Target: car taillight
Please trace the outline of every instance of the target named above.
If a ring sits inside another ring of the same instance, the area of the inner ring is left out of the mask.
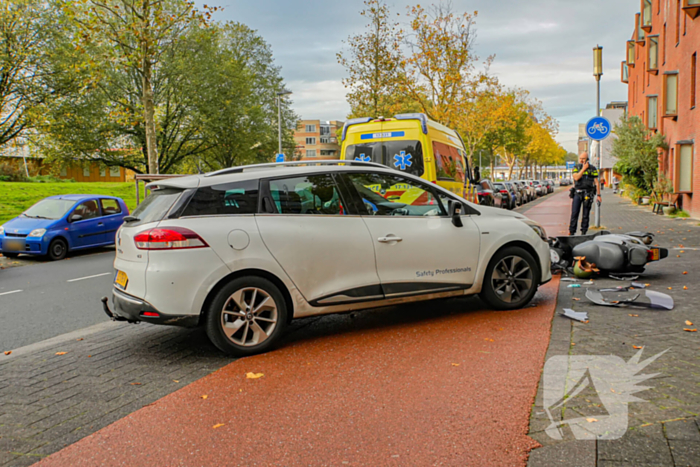
[[[170,227],[166,228],[157,228],[151,229],[141,232],[134,237],[134,241],[138,249],[145,250],[185,249],[209,247],[209,245],[197,234],[189,229],[178,227]]]

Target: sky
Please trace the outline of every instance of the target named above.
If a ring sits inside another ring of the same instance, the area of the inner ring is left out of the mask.
[[[634,29],[634,15],[641,7],[638,0],[451,0],[455,12],[478,12],[475,51],[482,60],[491,54],[497,57],[490,71],[506,86],[524,88],[543,103],[546,111],[560,122],[557,140],[569,151],[576,152],[578,125],[595,116],[596,83],[592,73],[592,48],[598,44],[604,48],[604,75],[601,82],[601,107],[611,101],[627,101],[627,86],[620,82],[620,62],[625,59],[625,46]],[[215,19],[241,22],[256,30],[272,48],[276,65],[280,66],[296,113],[303,119],[344,120],[349,111],[342,80],[346,75],[345,69],[337,63],[336,54],[346,47],[343,42],[350,36],[364,32],[365,20],[359,13],[363,8],[363,0],[210,0],[207,4],[224,8],[215,14]],[[403,0],[385,0],[400,22],[407,23],[406,7],[419,2]],[[425,7],[440,0],[420,2]]]

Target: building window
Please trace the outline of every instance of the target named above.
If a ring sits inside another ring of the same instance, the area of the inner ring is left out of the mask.
[[[696,102],[697,75],[696,72],[697,52],[691,56],[691,63],[690,86],[690,105],[691,109],[695,108]]]
[[[328,125],[321,125],[320,128],[320,135],[330,135],[330,126]]]
[[[336,151],[332,150],[321,150],[320,152],[321,156],[334,156],[336,155]]]
[[[90,167],[91,166],[87,165],[83,167],[83,174],[85,177],[89,177],[90,175]]]
[[[314,137],[307,137],[306,140],[306,144],[309,145],[315,145],[316,143],[316,138]]]
[[[621,81],[624,83],[629,83],[629,67],[628,67],[626,62],[624,60],[621,64]]]
[[[635,22],[636,26],[636,41],[639,43],[643,43],[645,39],[644,35],[646,34],[642,28],[641,20],[641,16],[638,12],[638,14],[636,14]]]
[[[664,24],[663,29],[663,39],[662,58],[662,62],[665,66],[666,60],[666,54],[667,34],[667,28],[666,24]]]
[[[306,127],[306,131],[307,133],[312,132],[316,132],[316,127],[315,125],[311,125],[307,124],[305,127]]]
[[[678,102],[678,74],[665,74],[664,97],[664,115],[673,117],[677,116]]]
[[[652,29],[652,0],[643,0],[642,21],[642,27],[648,32]]]
[[[106,168],[104,166],[100,166],[99,169],[99,176],[101,177],[105,177],[106,175]]]
[[[647,99],[647,125],[649,129],[657,129],[658,121],[657,114],[658,104],[658,100],[657,96],[649,96]]]
[[[677,0],[676,24],[676,45],[678,45],[680,41],[680,26],[681,4],[681,0]]]
[[[692,192],[693,190],[692,184],[693,174],[693,144],[680,144],[677,152],[679,156],[677,164],[677,192]]]
[[[628,66],[634,67],[635,65],[635,45],[634,41],[628,41],[627,44],[627,62]]]
[[[111,166],[113,167],[110,167],[110,177],[120,177],[121,173],[120,172],[120,167],[115,166]]]
[[[306,150],[306,156],[307,158],[311,158],[316,157],[316,150]]]
[[[647,71],[654,73],[658,73],[658,48],[659,36],[658,35],[654,36],[648,36],[649,41],[648,48],[648,67]]]
[[[325,137],[327,138],[321,137],[320,139],[320,143],[323,144],[330,144],[331,142],[331,138]]]
[[[67,169],[66,167],[62,167],[60,171],[60,176],[66,177],[67,175]]]

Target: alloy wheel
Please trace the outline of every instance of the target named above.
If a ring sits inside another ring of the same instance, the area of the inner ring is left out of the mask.
[[[221,315],[221,323],[223,332],[230,341],[237,345],[246,347],[259,345],[267,339],[272,334],[278,323],[278,310],[277,305],[271,295],[264,290],[256,287],[249,287],[236,290],[224,304]]]
[[[491,279],[494,292],[499,299],[506,303],[510,303],[517,302],[527,296],[533,285],[533,272],[526,260],[518,256],[509,256],[502,259],[493,270]]]

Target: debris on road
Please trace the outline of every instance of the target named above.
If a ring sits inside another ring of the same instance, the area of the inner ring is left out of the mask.
[[[697,329],[694,329],[684,328],[684,331],[689,332],[697,332]]]
[[[588,289],[586,292],[586,298],[597,305],[615,307],[630,305],[658,309],[663,309],[672,310],[674,307],[674,302],[672,297],[666,294],[645,289],[645,296],[649,299],[649,303],[641,302],[637,301],[641,294],[637,294],[633,297],[628,299],[611,301],[607,300],[603,295],[601,290]]]
[[[581,288],[581,285],[579,284],[572,284],[567,286],[569,288]]]
[[[587,312],[577,312],[572,309],[565,308],[563,313],[561,313],[563,317],[564,316],[573,320],[579,321],[582,322],[586,322],[588,321],[588,317]]]
[[[4,355],[9,355],[13,352],[11,351],[6,351],[5,350]]]
[[[249,372],[246,374],[246,378],[249,379],[257,379],[262,377],[265,375],[262,373],[255,373]]]
[[[64,355],[68,352],[56,352],[55,355],[60,356]]]

